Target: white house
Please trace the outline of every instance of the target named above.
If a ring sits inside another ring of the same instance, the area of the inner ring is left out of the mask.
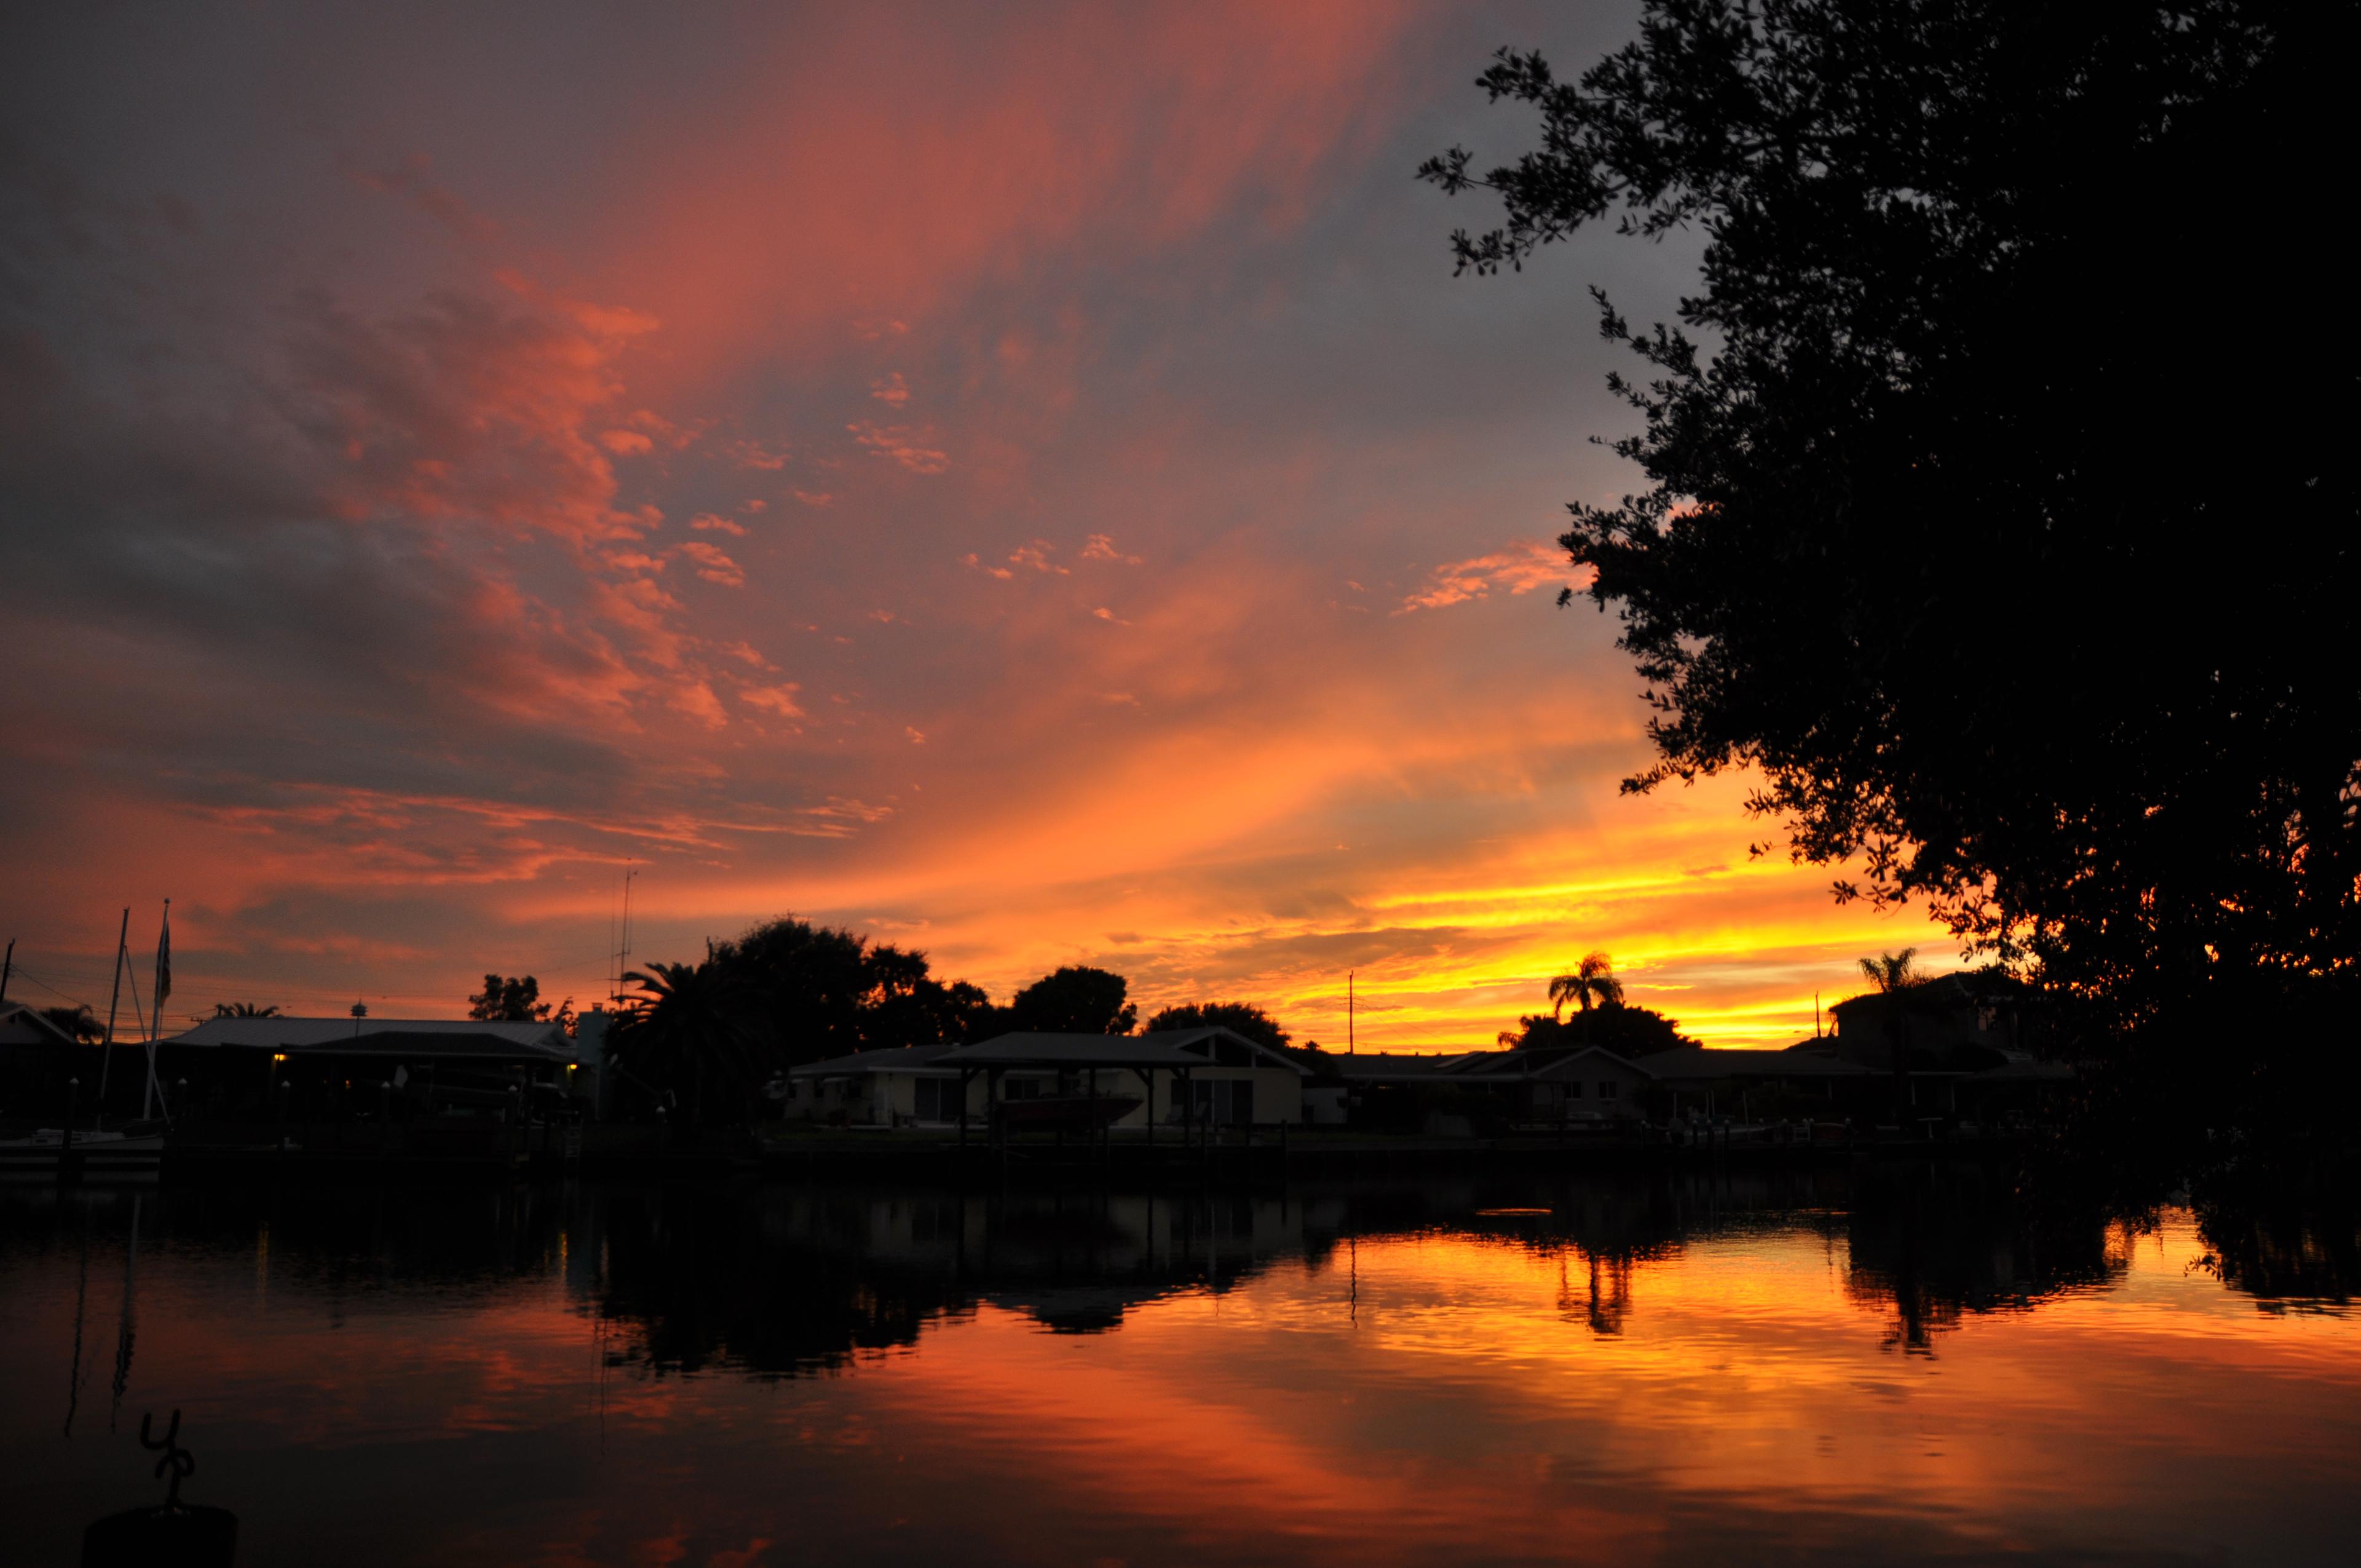
[[[1000,1107],[1038,1104],[1039,1110],[995,1113],[1005,1120],[1048,1113],[1052,1102],[1061,1107],[1098,1102],[1084,1113],[1119,1129],[1213,1124],[1271,1124],[1302,1119],[1305,1069],[1291,1057],[1220,1025],[1134,1036],[1015,1032],[970,1045],[879,1049],[802,1065],[787,1074],[784,1101],[790,1117],[873,1127],[955,1127],[963,1110],[971,1124],[984,1124]]]

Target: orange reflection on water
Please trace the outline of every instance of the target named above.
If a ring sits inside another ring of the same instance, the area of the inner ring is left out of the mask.
[[[2361,1520],[2361,1325],[2336,1305],[2266,1311],[2198,1266],[2206,1250],[2186,1214],[2094,1243],[2090,1264],[2028,1282],[1982,1237],[1938,1260],[1929,1235],[1881,1236],[1846,1214],[1808,1210],[1704,1223],[1608,1255],[1574,1244],[1549,1213],[1503,1213],[1383,1234],[1321,1232],[1322,1200],[1233,1204],[1216,1262],[1216,1203],[1181,1213],[1169,1201],[813,1197],[752,1199],[708,1255],[676,1249],[706,1204],[568,1214],[548,1247],[437,1277],[296,1248],[149,1242],[137,1267],[137,1334],[121,1410],[184,1407],[208,1499],[241,1511],[242,1561],[785,1563],[798,1561],[1356,1562],[1694,1561],[1804,1552],[1829,1560],[2204,1552],[2276,1562],[2329,1558]],[[105,1386],[127,1260],[54,1244],[5,1273],[21,1332],[0,1355],[10,1386],[0,1508],[46,1521],[44,1541],[126,1498],[144,1470]],[[67,1344],[81,1343],[75,1433],[60,1444],[49,1392],[65,1394]],[[634,1248],[660,1232],[662,1268],[632,1282]]]

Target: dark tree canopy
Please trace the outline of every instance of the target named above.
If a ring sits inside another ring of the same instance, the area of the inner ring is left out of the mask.
[[[715,946],[711,959],[736,980],[769,1052],[784,1066],[869,1049],[937,1044],[973,1038],[991,1018],[991,1003],[980,989],[961,981],[947,985],[932,977],[926,955],[842,930],[786,917],[752,927],[734,940]]]
[[[248,1002],[225,1003],[215,1003],[213,1015],[216,1018],[258,1019],[279,1017],[282,1010],[276,1004],[259,1005]]]
[[[534,976],[503,977],[496,973],[486,973],[482,992],[469,996],[468,1018],[487,1021],[535,1022],[550,1020],[554,1011],[553,1004],[541,1001],[537,980]],[[562,1017],[571,1018],[572,1013],[570,997],[565,1005]]]
[[[1130,1034],[1137,1019],[1137,1006],[1127,1000],[1127,983],[1124,977],[1106,970],[1084,966],[1066,966],[1017,992],[1007,1009],[1006,1026],[1012,1030],[1120,1035]]]
[[[1634,332],[1600,294],[1601,326],[1647,364],[1639,383],[1614,382],[1642,416],[1642,433],[1615,444],[1649,482],[1617,506],[1576,505],[1565,541],[1647,683],[1659,762],[1627,789],[1752,764],[1764,780],[1753,806],[1787,825],[1797,859],[1861,867],[1839,895],[1926,899],[1966,941],[2031,970],[2080,1005],[2094,1041],[2317,1041],[2349,1014],[2361,946],[2361,665],[2349,648],[2356,576],[2347,257],[2330,216],[2349,180],[2350,6],[2301,4],[2057,5],[1939,0],[1651,0],[1637,40],[1568,82],[1538,56],[1503,52],[1479,85],[1540,112],[1539,147],[1485,175],[1457,148],[1421,171],[1451,192],[1483,186],[1505,202],[1505,226],[1454,240],[1462,267],[1490,273],[1612,214],[1626,234],[1703,229],[1703,291],[1680,303],[1681,326]]]
[[[1146,1032],[1197,1028],[1211,1025],[1224,1026],[1244,1036],[1279,1050],[1287,1049],[1291,1035],[1262,1007],[1246,1002],[1185,1004],[1167,1007],[1148,1019]]]
[[[1620,1003],[1599,1006],[1569,1018],[1543,1014],[1522,1016],[1517,1030],[1503,1033],[1502,1039],[1513,1048],[1537,1050],[1570,1050],[1596,1045],[1630,1059],[1698,1043],[1678,1033],[1676,1021],[1653,1009]]]
[[[41,1015],[53,1025],[77,1041],[90,1041],[103,1038],[105,1028],[86,1003],[73,1006],[49,1006],[39,1009]]]

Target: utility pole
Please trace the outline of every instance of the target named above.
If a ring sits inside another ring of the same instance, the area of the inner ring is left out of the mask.
[[[1348,969],[1348,1055],[1356,1054],[1356,1039],[1355,1029],[1355,971]]]
[[[11,938],[7,945],[5,959],[0,959],[0,1003],[5,1003],[6,986],[13,970],[13,951],[16,938]]]

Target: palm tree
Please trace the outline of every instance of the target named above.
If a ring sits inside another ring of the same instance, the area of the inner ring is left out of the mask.
[[[247,1002],[219,1003],[214,1004],[214,1017],[247,1019],[274,1018],[280,1015],[280,1009],[277,1004],[260,1005]]]
[[[1589,1038],[1589,1014],[1594,1007],[1606,1008],[1623,1004],[1623,986],[1611,971],[1611,960],[1605,951],[1595,951],[1582,958],[1572,972],[1558,975],[1550,981],[1549,992],[1554,1018],[1561,1017],[1565,1006],[1572,1002],[1583,1016],[1585,1042]]]
[[[1915,947],[1859,959],[1861,970],[1879,993],[1888,999],[1882,1009],[1883,1025],[1891,1047],[1896,1095],[1897,1115],[1907,1091],[1908,1058],[1906,1027],[1911,989],[1921,983],[1923,977],[1915,969]]]
[[[709,959],[698,965],[652,963],[646,972],[628,972],[622,979],[641,989],[631,1025],[616,1037],[618,1065],[624,1047],[646,1068],[641,1078],[686,1083],[690,1090],[690,1124],[700,1120],[708,1082],[728,1092],[742,1112],[751,1095],[756,1073],[754,1037],[748,1023],[745,987],[732,971]]]

